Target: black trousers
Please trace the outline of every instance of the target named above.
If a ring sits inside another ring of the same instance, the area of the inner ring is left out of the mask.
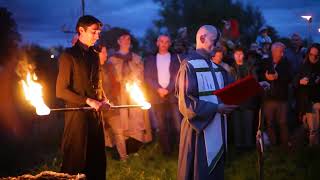
[[[161,148],[162,148],[163,153],[167,154],[171,152],[173,147],[172,144],[173,143],[179,144],[179,139],[181,122],[182,118],[180,114],[178,109],[178,105],[175,103],[160,103],[162,104],[157,104],[153,105],[158,127],[158,134]],[[175,137],[171,137],[172,134]],[[170,140],[174,140],[173,142]]]

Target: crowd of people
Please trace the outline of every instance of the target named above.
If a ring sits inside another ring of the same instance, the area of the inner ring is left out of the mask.
[[[171,155],[175,148],[179,146],[178,179],[210,179],[214,178],[223,179],[223,155],[226,150],[228,134],[232,134],[233,143],[237,149],[246,150],[255,147],[255,143],[258,118],[258,110],[262,110],[266,133],[271,146],[280,145],[287,149],[292,148],[288,123],[295,121],[299,124],[304,126],[308,133],[308,144],[312,146],[319,143],[320,77],[320,44],[315,43],[305,48],[301,36],[295,33],[290,38],[290,44],[272,41],[268,34],[268,28],[262,27],[256,40],[249,47],[245,47],[239,43],[231,48],[221,39],[219,30],[213,26],[209,25],[202,26],[197,32],[195,50],[189,42],[172,40],[169,35],[163,34],[159,35],[155,43],[157,47],[157,52],[150,56],[143,58],[131,50],[131,36],[129,32],[122,32],[117,38],[117,48],[111,52],[104,44],[94,45],[99,38],[99,34],[101,30],[101,22],[92,16],[87,15],[80,18],[77,24],[78,39],[71,48],[61,55],[59,62],[59,73],[57,83],[57,96],[65,101],[68,107],[74,107],[88,105],[98,110],[87,112],[66,112],[62,153],[64,153],[62,171],[70,173],[84,172],[90,179],[102,179],[106,175],[99,170],[105,169],[105,162],[96,159],[106,158],[102,146],[116,147],[121,161],[125,161],[128,157],[128,147],[125,142],[131,138],[140,143],[147,143],[157,140],[164,155]],[[269,86],[262,95],[253,97],[239,105],[226,105],[211,92],[249,75],[254,76],[258,82],[264,82]],[[112,110],[110,105],[134,104],[126,90],[126,83],[135,81],[144,91],[152,107],[148,112],[137,108]],[[174,46],[179,46],[180,51],[169,51]],[[97,167],[96,162],[101,162],[100,169],[91,167]],[[98,111],[105,108],[109,111]]]

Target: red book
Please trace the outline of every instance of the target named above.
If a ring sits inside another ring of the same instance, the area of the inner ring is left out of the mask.
[[[249,75],[230,84],[221,89],[214,91],[213,94],[218,96],[223,102],[224,104],[235,105],[239,105],[247,100],[251,97],[253,97],[264,91],[263,89],[257,81],[252,75]]]

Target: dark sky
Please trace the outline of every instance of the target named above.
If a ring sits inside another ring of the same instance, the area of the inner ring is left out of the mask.
[[[12,13],[18,25],[18,30],[22,35],[23,43],[36,43],[47,47],[59,45],[68,46],[73,35],[63,33],[62,28],[63,24],[68,30],[73,30],[77,19],[81,13],[81,0],[0,0],[0,6],[8,8]],[[307,14],[313,15],[312,32],[312,36],[316,41],[320,42],[320,34],[317,30],[320,26],[320,0],[241,0],[245,3],[251,3],[259,8],[263,13],[268,25],[274,26],[282,36],[288,36],[294,32],[298,32],[305,37],[307,30],[307,23],[299,16]],[[133,34],[139,37],[143,36],[145,29],[152,26],[152,21],[158,17],[159,6],[151,0],[86,0],[86,14],[91,14],[97,17],[104,23],[110,24],[112,26],[118,26],[130,29]]]

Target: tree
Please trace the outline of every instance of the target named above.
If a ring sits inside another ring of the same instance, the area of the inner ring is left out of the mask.
[[[0,20],[1,24],[0,29],[0,40],[1,38],[0,45],[0,65],[4,65],[5,61],[8,61],[9,58],[16,49],[18,45],[18,44],[21,40],[21,37],[17,30],[17,26],[15,21],[12,17],[12,13],[7,10],[6,8],[0,7]]]
[[[160,34],[156,28],[153,29],[149,28],[151,29],[147,29],[147,31],[144,37],[144,38],[141,39],[142,44],[141,49],[143,49],[143,55],[146,56],[156,53],[157,49],[156,45],[156,41],[159,34]]]
[[[188,38],[190,42],[194,42],[194,39],[196,32],[201,25],[208,24],[214,25],[220,29],[222,29],[224,20],[236,19],[239,23],[239,28],[241,36],[240,39],[243,44],[248,45],[252,42],[254,42],[260,28],[265,22],[264,18],[259,9],[256,8],[249,4],[245,6],[239,1],[225,0],[153,0],[161,6],[159,14],[160,18],[154,21],[154,28],[157,31],[152,31],[148,30],[145,37],[147,39],[153,39],[149,37],[155,34],[155,32],[160,32],[160,29],[166,29],[173,39],[177,37],[177,30],[181,27],[187,27],[188,31]]]

